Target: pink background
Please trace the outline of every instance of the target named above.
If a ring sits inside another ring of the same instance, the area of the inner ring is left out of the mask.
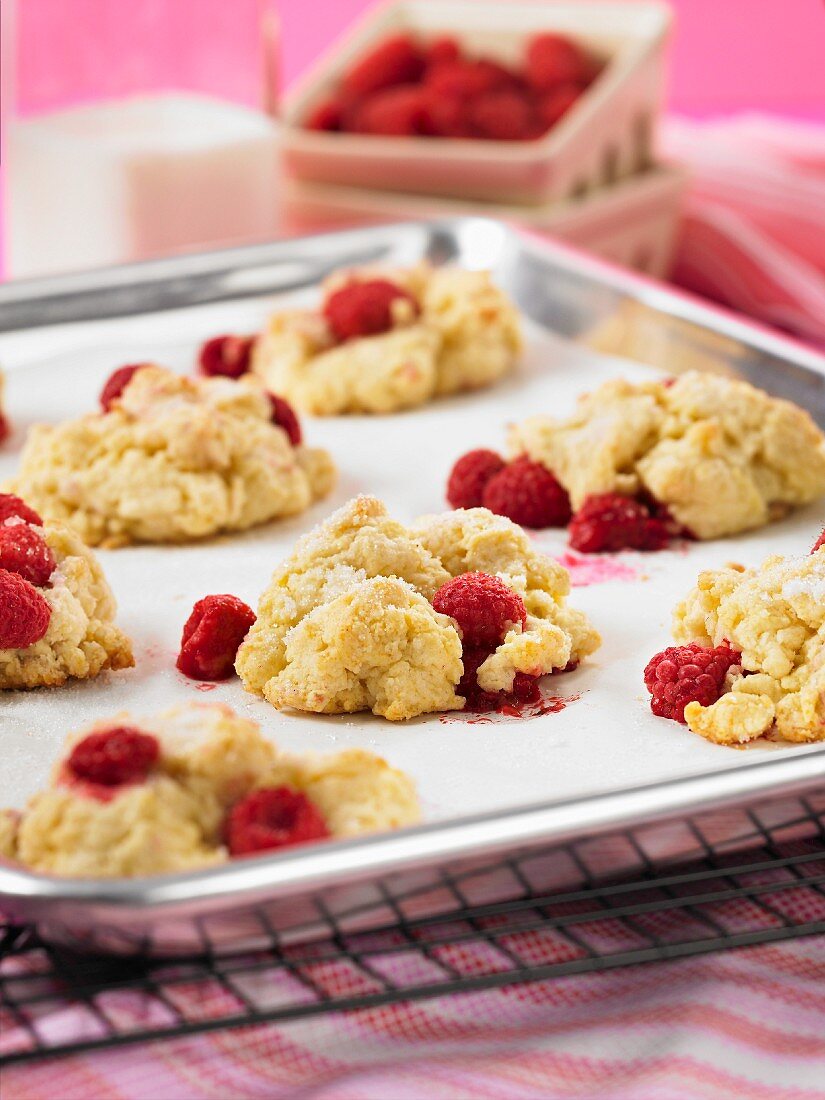
[[[254,35],[256,9],[273,6],[280,16],[283,34],[283,78],[287,84],[360,13],[371,5],[365,0],[186,0],[19,0],[21,106],[27,110],[45,109],[92,96],[101,90],[119,93],[172,84],[217,92],[249,102],[253,100],[260,70]],[[806,116],[825,116],[825,5],[822,0],[671,0],[677,18],[672,53],[671,107],[680,111],[701,114],[750,108],[784,111]]]

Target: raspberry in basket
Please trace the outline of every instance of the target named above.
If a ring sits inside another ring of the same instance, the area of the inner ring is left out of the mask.
[[[305,124],[308,129],[318,131],[327,131],[332,132],[340,130],[343,118],[343,104],[337,99],[330,98],[319,103],[309,112]]]
[[[288,401],[279,395],[269,393],[272,410],[272,421],[286,432],[293,447],[299,446],[302,441],[302,432],[299,420],[294,410]]]
[[[38,642],[47,632],[51,617],[50,605],[31,583],[15,573],[0,568],[0,650],[26,648]]]
[[[540,124],[543,129],[551,129],[559,120],[573,105],[581,95],[581,89],[578,85],[570,83],[561,85],[540,98],[537,105],[537,113]]]
[[[40,587],[46,586],[56,567],[56,561],[50,548],[39,532],[23,521],[12,521],[0,526],[0,568],[20,576],[33,585]]]
[[[387,38],[353,65],[343,78],[342,89],[348,98],[360,98],[395,85],[414,83],[421,77],[425,64],[424,57],[412,37],[405,33]]]
[[[541,464],[523,456],[516,459],[487,482],[482,495],[483,506],[495,513],[507,517],[519,525],[531,528],[541,528],[566,525],[570,517],[570,504],[567,492],[552,474]]]
[[[687,704],[693,700],[706,707],[717,701],[723,692],[725,679],[729,669],[740,660],[740,652],[725,644],[712,648],[691,643],[684,646],[670,647],[654,656],[644,670],[644,683],[651,694],[651,709],[654,714],[684,723],[684,711]]]
[[[19,497],[10,493],[0,493],[0,525],[4,524],[9,518],[18,518],[26,523],[41,526],[43,523],[42,519],[36,511],[30,507]]]
[[[362,282],[351,282],[329,295],[324,303],[323,311],[332,332],[339,341],[379,334],[390,330],[393,326],[396,303],[409,303],[411,315],[416,316],[419,311],[418,303],[410,293],[388,280],[376,279]]]
[[[568,83],[587,84],[592,77],[593,64],[584,52],[574,43],[565,37],[557,34],[545,33],[534,37],[528,47],[526,57],[526,78],[531,87],[538,92],[548,92],[559,85]]]
[[[433,597],[432,604],[435,610],[453,618],[458,625],[465,646],[486,646],[495,648],[513,626],[517,623],[524,627],[526,623],[526,610],[522,598],[498,578],[482,572],[463,573],[440,587]]]
[[[304,794],[285,787],[260,789],[246,796],[231,809],[226,822],[225,839],[231,855],[241,856],[327,838],[331,835],[322,814]]]
[[[569,523],[569,540],[571,547],[583,553],[612,552],[627,549],[650,551],[661,550],[667,546],[673,535],[667,520],[651,514],[643,502],[619,494],[607,493],[589,496]]]
[[[144,363],[137,363],[124,366],[114,371],[104,385],[99,397],[99,402],[104,413],[109,412],[114,401],[119,399],[125,389],[137,371],[148,364]]]
[[[108,786],[114,786],[143,780],[159,759],[160,749],[158,739],[133,727],[121,726],[89,734],[76,744],[67,760],[67,768],[76,778]]]
[[[518,90],[501,89],[488,92],[474,99],[470,108],[470,118],[472,126],[479,136],[494,140],[524,140],[531,135],[535,127],[533,108],[526,95]]]
[[[427,100],[424,90],[416,85],[400,85],[375,93],[361,103],[354,111],[352,129],[360,133],[391,136],[408,136],[425,133],[428,125]]]
[[[472,508],[481,506],[484,488],[491,478],[505,468],[504,460],[496,453],[488,449],[477,449],[467,453],[459,458],[454,465],[449,476],[447,488],[447,499],[452,508]]]
[[[812,554],[819,550],[825,543],[825,529],[823,529],[814,545],[813,546],[810,552]]]
[[[228,594],[218,594],[205,597],[197,602],[183,629],[180,653],[177,660],[177,668],[190,678],[198,680],[223,680],[233,674],[236,655],[240,645],[256,617],[251,608],[236,597]]]
[[[251,355],[255,341],[255,336],[220,335],[207,341],[202,345],[199,354],[199,366],[201,373],[207,376],[222,376],[236,379],[249,371]]]

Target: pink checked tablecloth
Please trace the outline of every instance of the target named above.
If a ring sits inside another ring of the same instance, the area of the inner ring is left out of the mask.
[[[242,1098],[344,1100],[502,1100],[581,1097],[623,1100],[821,1100],[825,1097],[825,937],[761,947],[683,961],[575,977],[280,1025],[267,1025],[7,1068],[0,1092],[4,1100],[186,1100]],[[667,152],[688,162],[695,173],[675,275],[680,284],[817,343],[825,343],[825,130],[747,118],[701,126],[675,121],[666,131]],[[67,1011],[41,1023],[57,1034],[74,1035],[83,1021]],[[140,1027],[139,1006],[124,994],[119,1010]]]

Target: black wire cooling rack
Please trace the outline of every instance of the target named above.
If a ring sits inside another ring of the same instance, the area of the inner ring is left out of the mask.
[[[686,956],[825,932],[825,791],[806,797],[737,811],[740,825],[732,830],[729,816],[707,815],[677,823],[693,842],[677,863],[654,854],[662,833],[630,832],[497,861],[460,874],[438,872],[439,915],[414,916],[421,899],[413,888],[402,895],[388,885],[379,888],[387,918],[381,926],[351,933],[344,917],[317,906],[324,923],[324,936],[305,943],[289,943],[271,927],[265,945],[238,954],[205,941],[201,956],[183,959],[83,955],[45,943],[35,929],[0,923],[0,1062],[13,1062],[266,1022],[285,1022],[322,1013],[344,1011]],[[540,867],[565,865],[568,887],[542,891]],[[506,895],[490,900],[477,884],[506,883]],[[616,865],[626,868],[617,880]]]

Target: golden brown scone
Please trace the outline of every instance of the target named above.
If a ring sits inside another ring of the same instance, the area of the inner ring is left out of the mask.
[[[46,522],[44,526],[34,528],[43,538],[52,552],[57,565],[48,587],[37,587],[38,591],[49,605],[51,615],[45,635],[33,644],[23,648],[0,649],[0,690],[60,685],[69,679],[90,679],[107,669],[117,670],[133,667],[134,661],[129,638],[115,625],[116,602],[97,559],[75,531],[63,524]]]
[[[714,646],[727,642],[741,653],[741,662],[728,673],[725,694],[707,708],[693,701],[684,709],[688,727],[710,740],[724,744],[741,744],[772,731],[785,741],[808,742],[825,740],[825,547],[800,558],[771,557],[755,570],[735,565],[701,573],[696,586],[674,611],[673,635],[677,642]]]
[[[461,639],[455,621],[435,611],[430,602],[437,589],[452,577],[472,570],[496,574],[523,597],[528,614],[526,629],[513,629],[478,671],[479,685],[487,691],[510,691],[517,670],[536,676],[566,667],[594,651],[601,640],[584,615],[566,605],[570,577],[560,565],[534,551],[525,533],[510,521],[480,508],[424,518],[409,529],[390,518],[383,504],[372,497],[358,497],[333,514],[328,521],[299,541],[292,556],[279,566],[260,601],[257,619],[239,650],[236,667],[246,689],[262,695],[274,705],[319,713],[343,713],[368,710],[394,721],[425,713],[462,708],[465,699],[455,692],[463,672]]]
[[[331,490],[335,470],[328,452],[291,444],[285,432],[271,421],[271,401],[259,381],[251,377],[236,381],[224,378],[191,379],[153,365],[139,369],[108,413],[92,414],[57,426],[35,425],[24,447],[20,471],[11,486],[46,517],[70,523],[90,545],[116,546],[134,542],[185,542],[222,532],[243,530],[278,517],[297,514]]]
[[[418,317],[408,300],[393,303],[394,327],[388,332],[336,344],[321,312],[293,309],[274,314],[253,351],[253,370],[273,389],[306,411],[319,415],[351,413],[385,413],[417,406],[435,396],[488,386],[513,368],[522,346],[518,314],[509,299],[492,282],[488,273],[422,265],[407,270],[366,268],[336,274],[323,286],[326,294],[340,288],[345,282],[379,277],[392,280],[415,296],[421,309]]]
[[[234,805],[256,790],[286,787],[304,794],[321,814],[331,837],[343,837],[415,824],[421,815],[413,781],[370,752],[352,750],[320,756],[283,753],[262,736],[256,722],[239,717],[223,705],[190,704],[177,706],[153,719],[135,721],[122,713],[68,739],[64,754],[55,766],[49,786],[31,798],[24,811],[0,813],[0,856],[15,859],[38,872],[72,876],[117,877],[179,872],[224,862],[231,857],[224,843],[225,820]],[[67,763],[72,748],[88,734],[126,725],[156,737],[160,754],[144,778],[108,787],[76,777]]]
[[[760,526],[825,493],[825,437],[806,411],[787,401],[774,398],[743,381],[692,371],[669,383],[610,381],[580,399],[575,413],[564,421],[537,415],[513,427],[508,444],[513,455],[524,453],[550,470],[568,491],[575,511],[588,495],[603,493],[637,494],[644,491],[666,506],[677,521],[700,539],[717,538]]]

